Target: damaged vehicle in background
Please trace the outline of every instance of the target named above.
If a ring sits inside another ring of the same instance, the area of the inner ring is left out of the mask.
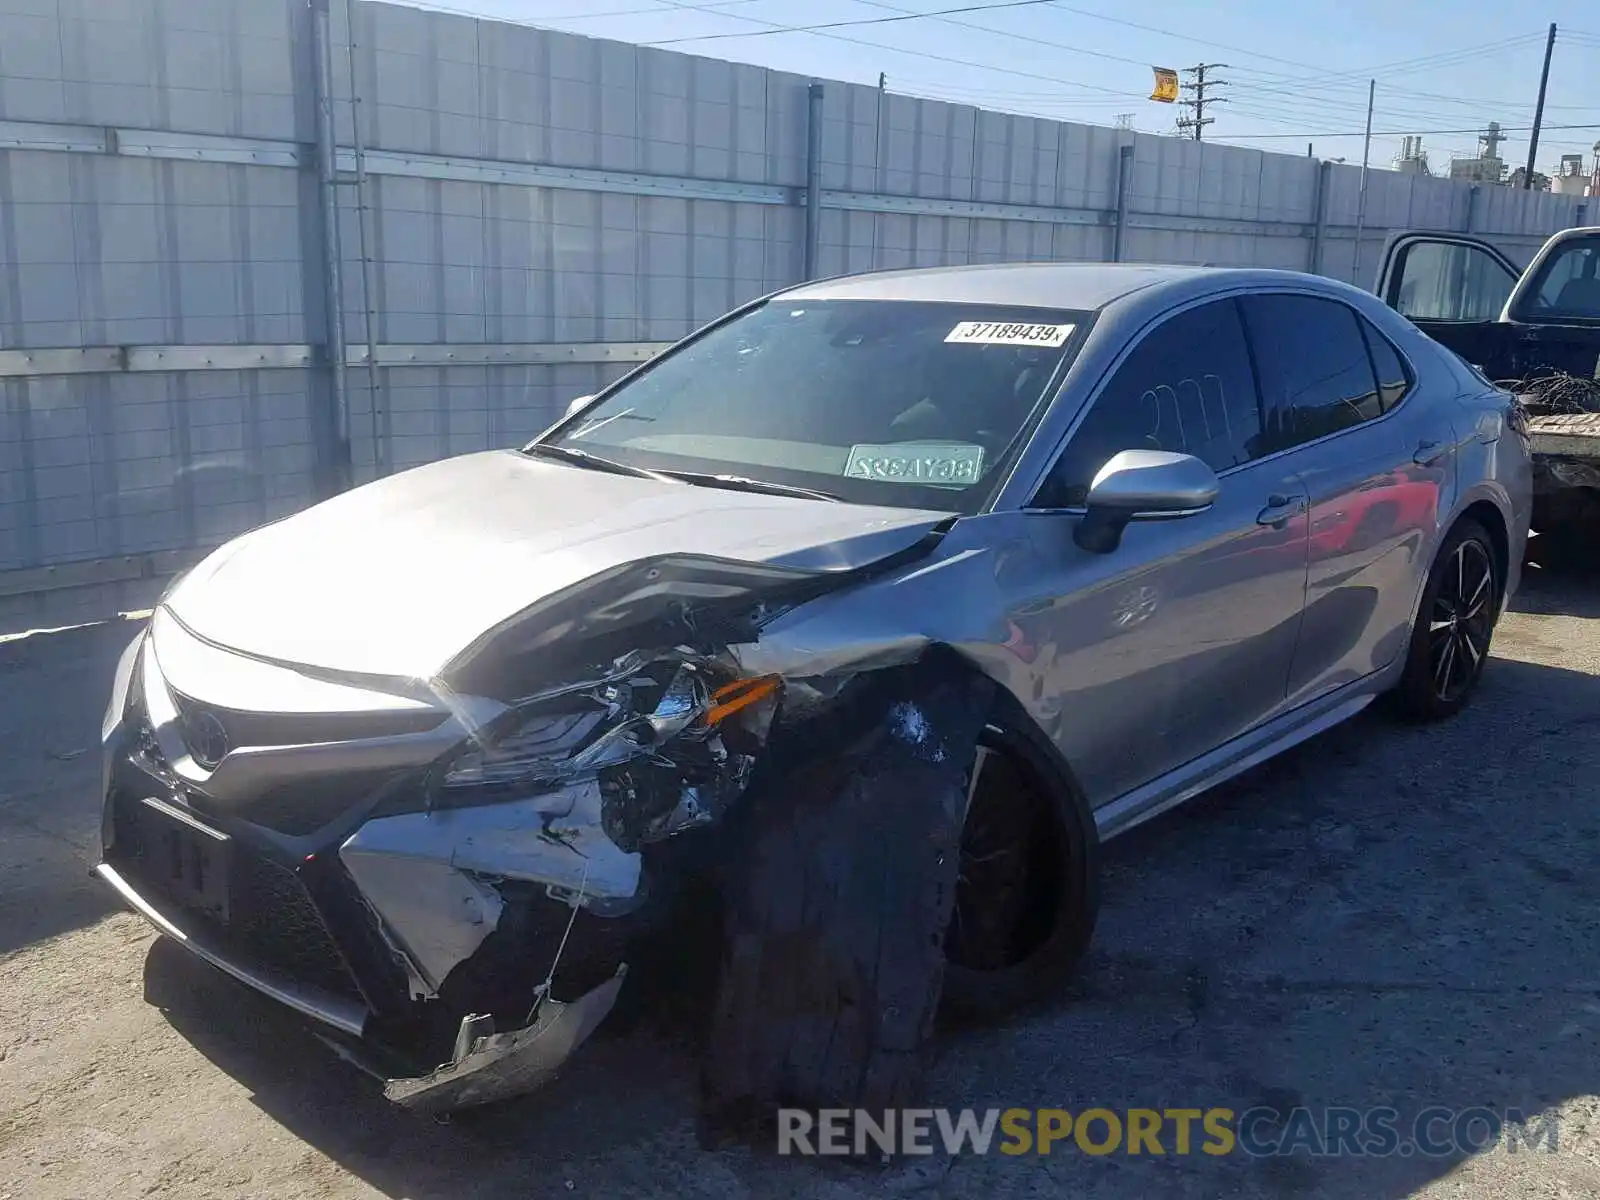
[[[1390,236],[1376,289],[1380,296],[1424,331],[1518,397],[1526,413],[1534,460],[1535,493],[1533,527],[1538,532],[1576,531],[1600,518],[1600,227],[1579,227],[1558,232],[1547,240],[1524,271],[1483,238],[1444,232],[1408,231]]]
[[[1521,563],[1530,503],[1529,450],[1512,401],[1368,293],[1311,276],[1265,271],[1041,263],[888,273],[806,284],[738,309],[573,409],[527,448],[465,455],[376,481],[234,540],[175,582],[119,665],[105,724],[104,880],[159,929],[217,967],[305,1015],[402,1105],[441,1111],[524,1091],[548,1079],[632,986],[637,953],[678,954],[679,921],[714,908],[721,947],[705,1045],[704,1105],[712,1117],[779,1102],[888,1106],[914,1095],[937,1008],[997,1014],[1051,995],[1083,953],[1095,921],[1100,843],[1389,695],[1415,717],[1446,717],[1468,702]]]

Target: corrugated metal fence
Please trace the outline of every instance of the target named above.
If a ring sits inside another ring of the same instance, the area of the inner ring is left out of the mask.
[[[99,615],[148,600],[155,579],[229,535],[307,504],[344,480],[534,436],[565,404],[737,303],[812,274],[1012,259],[1112,259],[1290,267],[1370,283],[1387,229],[1413,226],[1485,232],[1522,257],[1579,217],[1579,199],[1373,171],[1357,248],[1358,167],[984,111],[657,50],[383,4],[308,0],[0,0],[0,630]]]

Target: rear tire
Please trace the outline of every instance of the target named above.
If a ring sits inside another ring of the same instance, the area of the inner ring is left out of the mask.
[[[1415,721],[1437,721],[1454,715],[1468,705],[1488,658],[1493,631],[1499,614],[1504,584],[1491,537],[1478,522],[1464,517],[1447,534],[1427,580],[1408,647],[1405,668],[1392,696],[1400,715]]]

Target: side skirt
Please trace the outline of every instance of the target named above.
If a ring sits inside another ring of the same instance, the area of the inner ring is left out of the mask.
[[[1384,690],[1386,677],[1393,673],[1386,670],[1357,680],[1241,736],[1211,752],[1099,808],[1094,814],[1101,841],[1118,836],[1359,713]]]

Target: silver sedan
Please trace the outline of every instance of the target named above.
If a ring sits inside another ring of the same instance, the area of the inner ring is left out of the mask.
[[[1411,718],[1446,718],[1469,701],[1521,565],[1531,506],[1526,430],[1513,399],[1367,293],[1313,276],[1260,271],[1040,263],[897,272],[805,284],[735,311],[571,410],[532,445],[445,460],[371,483],[232,541],[173,584],[121,664],[105,723],[104,879],[158,927],[219,968],[299,1011],[383,1077],[392,1100],[428,1110],[479,1103],[541,1084],[629,992],[645,998],[689,969],[690,926],[717,915],[705,1090],[709,1115],[781,1099],[885,1105],[911,1093],[938,1006],[994,1014],[1049,994],[1082,954],[1094,924],[1100,843],[1383,699]]]

